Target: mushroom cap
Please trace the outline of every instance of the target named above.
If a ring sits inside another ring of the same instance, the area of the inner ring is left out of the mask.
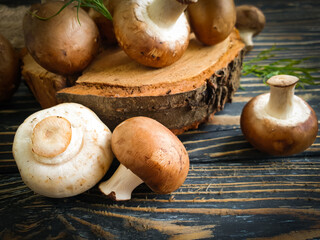
[[[0,102],[2,102],[8,100],[14,93],[18,87],[20,83],[20,77],[19,60],[17,54],[16,54],[14,49],[10,42],[3,36],[0,33]]]
[[[42,110],[35,113],[28,117],[19,127],[15,135],[13,145],[13,155],[22,178],[26,185],[35,192],[45,196],[57,198],[73,196],[81,193],[91,188],[101,180],[110,166],[113,159],[113,155],[111,149],[111,132],[91,110],[79,104],[73,103],[64,103],[53,107]],[[40,156],[37,150],[33,148],[33,137],[34,130],[42,121],[48,118],[61,117],[70,122],[72,134],[70,142],[65,150],[54,157],[45,154]]]
[[[314,111],[304,100],[297,96],[293,96],[294,106],[292,116],[287,119],[278,119],[271,116],[266,112],[266,107],[271,93],[266,93],[252,98],[245,106],[241,114],[240,122],[241,130],[248,141],[257,149],[271,155],[290,155],[302,152],[310,146],[312,145],[316,138],[318,130],[318,123],[316,115]]]
[[[93,19],[97,26],[99,30],[100,35],[102,39],[103,45],[107,45],[108,46],[117,44],[117,40],[114,33],[113,22],[92,8],[91,7],[88,11],[88,15]],[[110,13],[112,15],[113,15],[115,7],[119,0],[104,0],[103,2],[106,7]]]
[[[181,14],[176,23],[171,26],[161,26],[154,23],[150,18],[147,11],[147,6],[154,0],[147,0],[143,1],[139,0],[134,0],[130,1],[123,1],[117,5],[116,11],[114,12],[113,21],[115,34],[120,46],[129,57],[134,60],[143,65],[158,68],[170,65],[182,57],[189,43],[189,38],[190,28],[185,14]]]
[[[195,34],[198,40],[207,45],[213,45],[223,41],[228,37],[234,28],[236,20],[236,8],[233,0],[201,0],[194,4],[190,4],[187,8],[191,27]]]
[[[252,5],[241,5],[236,7],[236,26],[240,31],[243,30],[249,31],[249,30],[254,32],[253,36],[255,36],[259,34],[263,29],[265,25],[266,21],[266,19],[262,11],[258,8]]]
[[[38,19],[29,12],[34,12],[41,17],[50,17],[57,13],[65,3],[52,1],[42,4],[34,4],[26,14],[23,20],[24,37],[26,46],[30,54],[39,65],[51,72],[63,75],[71,75],[81,71],[86,68],[98,51],[99,47],[99,32],[95,23],[83,9],[78,9],[72,4],[69,5],[56,16],[45,21]],[[77,17],[79,17],[79,22]]]
[[[198,2],[198,0],[175,0],[178,2],[182,4],[189,4]]]
[[[150,118],[144,117],[134,117],[124,121],[115,128],[112,137],[112,149],[119,162],[129,169],[140,178],[155,192],[163,194],[169,193],[177,189],[182,185],[186,178],[189,170],[189,159],[188,154],[184,146],[178,138],[168,129],[160,123]]]

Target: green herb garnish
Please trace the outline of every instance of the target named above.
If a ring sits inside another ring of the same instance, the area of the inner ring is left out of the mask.
[[[110,13],[106,7],[105,6],[103,2],[103,0],[72,0],[70,1],[74,1],[78,2],[78,6],[85,7],[93,8],[95,10],[107,18],[107,19],[112,20],[112,17]]]
[[[80,7],[87,7],[92,8],[101,14],[105,17],[110,20],[112,20],[112,17],[110,13],[103,3],[103,0],[70,0],[64,4],[58,12],[51,16],[46,18],[36,15],[36,13],[30,13],[34,16],[41,20],[48,20],[56,16],[60,13],[69,5],[74,2],[77,2],[77,18],[80,25],[80,22],[78,14]]]
[[[300,64],[311,58],[303,58],[298,60],[288,59],[283,59],[277,60],[267,65],[262,63],[265,60],[275,57],[274,51],[284,50],[286,48],[278,48],[274,46],[269,49],[262,51],[255,57],[250,60],[243,63],[242,74],[244,76],[251,74],[262,79],[264,83],[271,77],[275,75],[285,74],[288,75],[293,75],[299,78],[298,86],[302,87],[306,84],[311,85],[316,85],[315,80],[319,80],[319,78],[316,78],[310,74],[320,71],[315,68],[306,68],[301,66]]]

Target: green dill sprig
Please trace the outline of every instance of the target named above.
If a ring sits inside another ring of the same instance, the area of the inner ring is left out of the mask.
[[[105,6],[103,2],[103,0],[74,0],[72,1],[77,1],[80,5],[81,3],[81,7],[87,7],[92,8],[101,14],[105,17],[110,20],[112,20],[112,16],[108,10]]]
[[[103,2],[103,0],[70,0],[64,4],[58,12],[51,16],[45,18],[38,15],[34,12],[30,12],[32,15],[40,20],[48,20],[56,16],[62,12],[66,7],[74,2],[77,2],[77,19],[80,25],[79,15],[78,15],[80,7],[87,7],[92,8],[96,11],[103,15],[105,17],[110,20],[112,20],[112,16],[108,10],[105,6]]]
[[[319,70],[315,68],[311,68],[301,67],[301,64],[311,58],[303,58],[298,60],[288,59],[283,59],[277,60],[269,64],[262,64],[263,60],[268,60],[276,56],[274,51],[284,50],[284,48],[278,48],[274,46],[266,50],[260,52],[257,56],[250,60],[243,63],[242,71],[242,75],[245,76],[251,74],[262,79],[264,83],[271,77],[277,75],[284,74],[289,75],[293,75],[299,78],[298,86],[303,88],[305,84],[312,85],[316,85],[315,80],[319,79],[311,75]]]

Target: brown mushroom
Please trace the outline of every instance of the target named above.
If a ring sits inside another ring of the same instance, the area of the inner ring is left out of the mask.
[[[273,155],[292,155],[303,151],[309,147],[315,141],[318,130],[318,123],[316,115],[313,109],[303,100],[299,97],[294,95],[294,88],[299,79],[297,77],[288,75],[278,75],[270,78],[267,82],[270,86],[270,93],[259,95],[250,100],[245,106],[241,114],[240,123],[242,131],[247,140],[257,149],[263,152]]]
[[[179,188],[183,183],[187,176],[189,168],[189,159],[187,151],[179,139],[167,128],[155,120],[145,117],[134,117],[124,121],[116,127],[112,135],[111,144],[113,152],[121,164],[110,179],[105,182],[101,183],[99,187],[102,192],[115,200],[127,200],[131,199],[131,192],[139,185],[144,182],[156,193],[165,194],[172,192]]]
[[[104,16],[103,15],[92,8],[91,7],[88,11],[89,16],[93,19],[96,24],[98,28],[104,45],[108,46],[117,44],[117,40],[115,35],[114,33],[114,29],[112,20],[109,19]],[[113,15],[114,9],[119,0],[104,0],[103,2],[106,7],[110,13],[112,15]]]
[[[187,8],[191,27],[196,36],[198,40],[207,45],[213,45],[223,41],[229,36],[235,25],[236,17],[235,5],[233,0],[200,0],[194,4],[190,4]]]
[[[176,0],[128,0],[126,1],[121,1],[117,6],[114,12],[113,19],[114,29],[116,37],[120,46],[129,57],[143,65],[158,68],[170,65],[179,59],[185,51],[189,43],[189,38],[190,28],[184,12],[189,2],[194,2],[195,0],[178,1]]]
[[[246,45],[246,50],[248,51],[252,50],[253,46],[254,46],[252,38],[259,34],[264,28],[266,21],[265,17],[262,11],[258,8],[254,6],[250,5],[242,5],[236,7],[236,27],[239,31],[240,32],[240,36]]]
[[[84,10],[80,9],[71,4],[64,8],[58,15],[54,16],[65,4],[64,2],[50,2],[33,5],[26,14],[23,20],[24,36],[26,46],[30,54],[37,62],[41,66],[51,72],[63,75],[70,75],[82,71],[91,61],[98,51],[99,45],[99,32],[95,23]],[[50,18],[46,20],[42,20],[38,17]]]
[[[20,77],[19,60],[17,54],[14,49],[10,42],[4,37],[0,34],[0,102],[6,101],[10,99],[15,92],[18,87],[20,83]]]

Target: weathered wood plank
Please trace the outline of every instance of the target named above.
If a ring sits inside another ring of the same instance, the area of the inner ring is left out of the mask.
[[[143,184],[134,191],[132,200],[118,203],[113,202],[100,193],[96,187],[76,197],[61,199],[50,199],[35,194],[24,185],[17,171],[11,150],[14,135],[17,128],[28,115],[40,108],[26,86],[22,84],[10,103],[0,104],[0,239],[320,239],[320,133],[312,146],[304,152],[293,156],[280,158],[268,156],[255,150],[244,138],[239,127],[239,118],[243,107],[247,101],[258,94],[268,91],[268,87],[263,84],[261,80],[253,76],[241,77],[241,84],[244,90],[240,90],[234,95],[233,103],[229,104],[207,124],[201,125],[199,129],[186,132],[179,136],[189,152],[191,164],[187,179],[181,188],[171,194],[163,195],[154,194]],[[236,4],[250,3],[262,8],[267,16],[267,24],[265,29],[255,40],[256,46],[244,60],[250,60],[261,51],[275,45],[286,48],[276,52],[276,59],[288,58],[297,59],[312,57],[302,66],[320,68],[320,2],[308,0],[304,1],[289,1],[237,0]],[[320,85],[296,89],[296,94],[306,100],[315,110],[320,120]],[[116,160],[105,179],[109,177],[117,166]],[[0,4],[5,3],[13,5],[11,1],[0,0]],[[312,75],[319,78],[319,72]]]

